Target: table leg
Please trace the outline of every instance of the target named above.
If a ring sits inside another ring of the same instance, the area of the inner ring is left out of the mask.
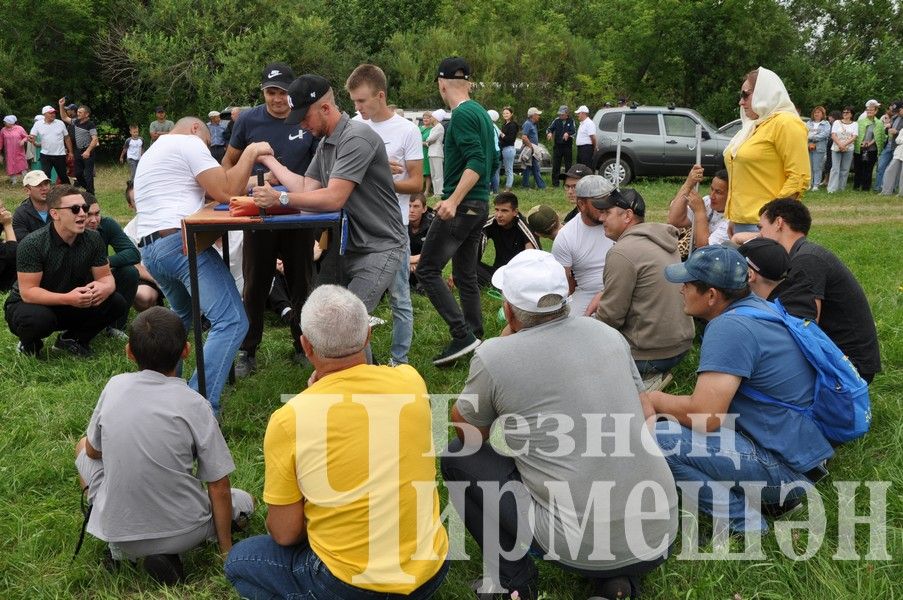
[[[186,225],[187,248],[189,268],[190,291],[192,306],[192,320],[194,332],[194,340],[197,374],[198,372],[198,392],[206,398],[206,383],[203,350],[203,332],[199,292],[197,257],[195,235],[191,227]]]

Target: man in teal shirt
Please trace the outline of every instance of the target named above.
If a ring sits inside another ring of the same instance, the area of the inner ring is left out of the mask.
[[[452,338],[450,344],[432,360],[436,366],[445,366],[479,347],[483,331],[480,295],[477,279],[477,268],[482,227],[487,218],[490,179],[499,167],[499,158],[495,148],[495,129],[485,109],[478,103],[470,99],[471,67],[461,57],[449,57],[440,62],[436,79],[442,99],[452,110],[451,122],[446,130],[444,146],[444,181],[441,200],[435,207],[436,216],[426,236],[416,274],[424,290],[439,314],[448,324]],[[460,307],[442,277],[442,270],[451,258],[454,281],[462,301]]]

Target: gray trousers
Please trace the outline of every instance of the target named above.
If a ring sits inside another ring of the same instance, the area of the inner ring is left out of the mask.
[[[903,161],[896,159],[892,159],[885,170],[882,182],[881,195],[892,195],[896,186],[899,195],[903,195]]]

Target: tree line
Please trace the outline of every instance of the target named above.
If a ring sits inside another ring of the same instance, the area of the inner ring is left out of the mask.
[[[587,104],[592,111],[621,97],[643,104],[692,106],[717,125],[738,117],[737,95],[744,73],[760,65],[778,72],[804,116],[817,104],[833,108],[877,98],[885,105],[903,94],[903,9],[897,0],[587,0],[577,3],[560,0],[523,0],[513,3],[466,0],[413,1],[309,0],[303,3],[275,0],[47,0],[24,7],[14,0],[0,0],[5,25],[0,47],[0,112],[26,120],[63,95],[91,106],[96,120],[122,128],[134,121],[145,129],[157,104],[165,105],[170,115],[205,115],[209,110],[260,102],[259,75],[265,62],[282,59],[299,73],[318,72],[340,89],[351,70],[362,61],[383,66],[389,80],[391,103],[410,108],[435,108],[441,105],[434,79],[438,60],[453,53],[467,58],[474,69],[475,97],[488,107],[512,106],[519,120],[530,106],[554,110],[560,104]],[[351,109],[346,95],[338,94],[340,104]]]

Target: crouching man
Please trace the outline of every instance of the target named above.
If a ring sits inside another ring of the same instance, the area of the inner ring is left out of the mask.
[[[492,284],[503,292],[505,315],[514,334],[483,342],[472,358],[468,380],[452,411],[452,422],[459,424],[457,437],[441,460],[442,471],[452,503],[483,552],[483,581],[475,587],[478,599],[510,598],[515,591],[522,600],[537,599],[538,572],[528,551],[592,580],[594,594],[607,598],[638,597],[640,577],[664,562],[677,530],[677,497],[675,484],[666,463],[645,426],[640,398],[644,388],[626,340],[616,330],[594,319],[569,318],[568,281],[564,268],[547,252],[526,249],[494,273]],[[498,453],[487,441],[492,424],[501,425],[513,457]]]
[[[228,475],[236,468],[208,402],[176,375],[177,363],[189,354],[186,331],[180,318],[167,308],[153,307],[139,314],[131,325],[126,353],[139,366],[140,372],[115,375],[105,386],[89,423],[86,436],[76,445],[76,466],[91,509],[86,531],[108,543],[113,560],[144,558],[144,568],[155,579],[170,586],[182,579],[183,571],[179,555],[209,540],[216,540],[223,556],[232,548],[231,526],[253,512],[253,500],[247,492],[231,488]]]
[[[697,383],[691,395],[679,396],[653,391],[646,397],[654,412],[673,416],[678,423],[660,421],[656,428],[656,436],[677,481],[700,484],[698,508],[716,518],[716,529],[727,520],[732,532],[765,532],[768,528],[762,514],[779,514],[799,504],[807,483],[815,483],[827,474],[823,464],[834,452],[814,421],[799,411],[812,403],[816,374],[785,325],[737,313],[744,306],[768,313],[770,303],[750,293],[747,261],[734,249],[721,246],[707,246],[694,251],[685,263],[670,265],[664,271],[669,282],[681,284],[685,313],[709,321],[701,344]],[[747,496],[752,489],[760,489],[761,499]],[[781,404],[759,399],[766,394]],[[682,486],[685,501],[690,486]]]
[[[311,294],[301,310],[302,348],[315,369],[307,388],[272,415],[264,439],[265,478],[263,500],[268,504],[267,535],[252,537],[236,545],[225,564],[225,574],[243,598],[339,598],[346,600],[405,597],[416,600],[431,598],[446,577],[448,537],[439,519],[439,500],[435,485],[436,471],[431,438],[431,413],[425,382],[411,365],[388,366],[366,365],[365,349],[370,339],[369,317],[363,301],[346,288],[323,284]]]

